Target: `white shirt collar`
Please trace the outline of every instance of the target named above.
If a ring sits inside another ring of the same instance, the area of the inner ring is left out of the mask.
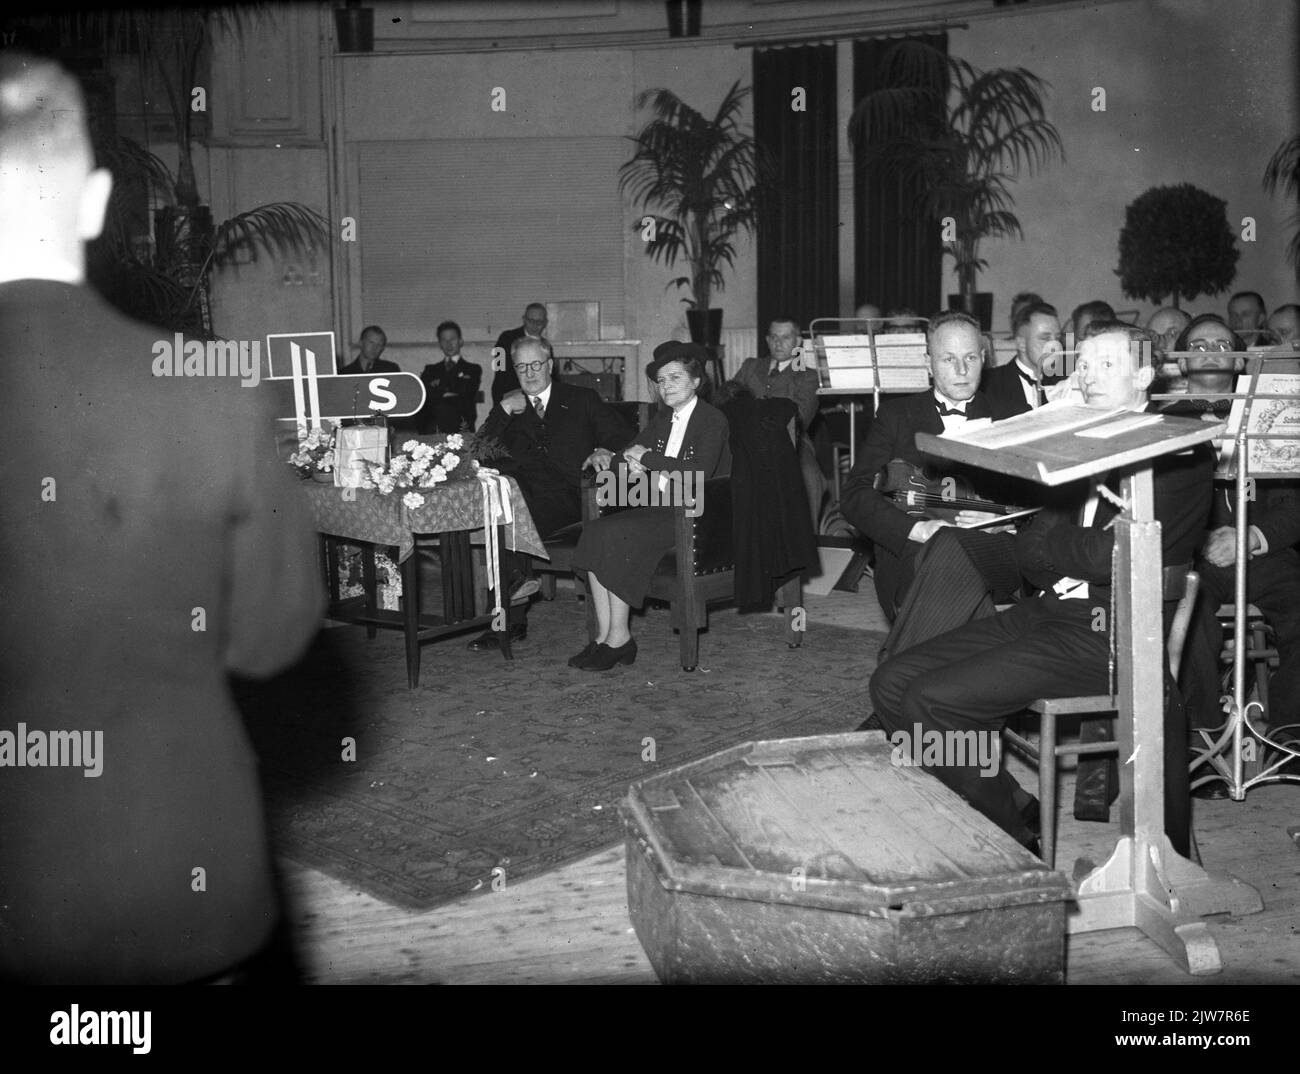
[[[1034,370],[1023,362],[1018,355],[1014,360],[1016,364],[1023,373],[1031,379],[1037,381],[1042,379],[1034,372]]]
[[[683,423],[688,421],[700,398],[697,395],[692,397],[688,403],[683,406],[680,410],[674,411],[672,415],[673,421],[679,421]]]
[[[970,401],[969,399],[961,402],[954,402],[941,395],[937,389],[934,389],[932,393],[936,404],[958,410],[964,414]]]
[[[536,398],[540,399],[544,409],[549,407],[549,402],[554,382],[550,382],[543,391],[536,396],[528,396],[529,404],[533,406],[533,399]]]
[[[448,365],[455,365],[460,361],[462,356],[459,353],[453,356],[444,356],[445,360]]]

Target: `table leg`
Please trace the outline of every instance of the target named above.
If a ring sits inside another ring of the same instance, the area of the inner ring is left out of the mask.
[[[367,542],[361,546],[362,550],[363,584],[365,603],[365,611],[368,618],[373,619],[377,611],[377,574],[375,558],[375,545]],[[372,639],[377,635],[377,627],[374,622],[366,622],[367,638]]]
[[[421,659],[419,636],[420,595],[419,585],[418,552],[414,551],[401,565],[402,586],[403,624],[409,687],[413,689],[418,685]]]
[[[509,610],[510,606],[508,593],[499,593],[504,613],[501,617],[499,636],[499,646],[505,660],[513,660],[509,625]],[[498,526],[498,548],[506,547],[506,535],[504,526]],[[505,585],[504,579],[498,578],[495,583],[500,587]],[[499,625],[494,621],[494,628]]]

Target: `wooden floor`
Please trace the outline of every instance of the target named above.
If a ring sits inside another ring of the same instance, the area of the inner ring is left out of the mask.
[[[540,877],[418,914],[395,908],[314,870],[284,861],[295,931],[309,983],[508,984],[653,984],[656,979],[628,920],[622,847],[614,847]],[[1260,891],[1265,911],[1236,919],[1221,915],[1208,919],[1222,957],[1223,973],[1209,977],[1187,977],[1154,943],[1132,928],[1067,938],[1067,978],[1069,984],[1300,984],[1300,849],[1286,831],[1300,824],[1300,784],[1258,787],[1243,801],[1196,802],[1196,831],[1205,868],[1237,876]],[[881,630],[879,613],[868,579],[859,593],[808,598],[810,645],[818,622]],[[1114,844],[1119,825],[1077,823],[1067,808],[1061,819],[1058,868],[1070,876],[1077,858],[1103,862]],[[1013,760],[1013,771],[1028,786],[1030,771]],[[1073,787],[1067,774],[1061,798],[1069,803]]]

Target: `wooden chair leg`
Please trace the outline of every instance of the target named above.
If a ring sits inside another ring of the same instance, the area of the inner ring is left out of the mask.
[[[1055,868],[1057,809],[1057,721],[1055,713],[1043,713],[1040,719],[1040,736],[1038,758],[1038,776],[1040,807],[1040,840],[1044,863],[1051,869]]]
[[[547,572],[539,572],[538,578],[540,595],[543,600],[550,601],[555,600],[557,591],[557,579],[554,574]]]

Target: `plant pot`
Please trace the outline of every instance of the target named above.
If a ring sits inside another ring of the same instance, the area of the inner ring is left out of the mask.
[[[702,0],[666,0],[666,5],[670,38],[689,37],[698,37],[700,33]]]
[[[722,308],[711,308],[707,310],[687,310],[686,315],[691,341],[713,347],[719,346],[721,342],[722,318],[723,312]]]
[[[973,295],[974,309],[968,310],[960,294],[948,294],[948,309],[967,311],[978,320],[982,331],[987,332],[992,331],[993,299],[993,292],[977,292]]]
[[[334,481],[334,473],[331,471],[313,471],[311,475],[311,480],[321,483],[333,485]]]
[[[333,9],[339,53],[366,53],[373,52],[374,44],[374,10],[369,8],[348,7]]]

